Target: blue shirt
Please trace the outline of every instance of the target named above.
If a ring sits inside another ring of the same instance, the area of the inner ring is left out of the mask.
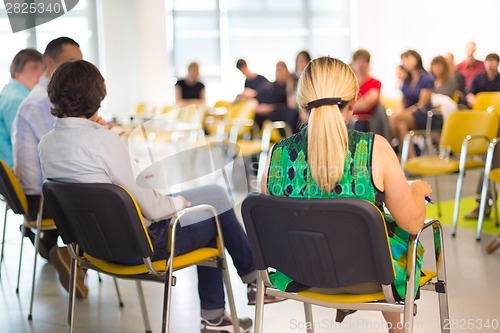
[[[426,89],[434,90],[434,78],[431,74],[427,73],[422,73],[418,81],[413,88],[411,86],[411,82],[405,80],[401,89],[403,94],[404,99],[406,108],[418,103],[421,90]],[[432,108],[430,102],[426,109]]]
[[[11,136],[11,128],[19,106],[28,95],[30,90],[14,79],[11,79],[9,83],[5,85],[0,94],[0,159],[3,160],[11,169],[13,166],[13,160]]]
[[[20,106],[12,127],[12,131],[11,136],[13,148],[14,162],[14,170],[24,190],[27,195],[40,195],[42,188],[43,178],[38,151],[38,145],[41,138],[51,130],[53,129],[56,119],[50,112],[51,104],[48,96],[47,89],[49,78],[42,76],[40,80]]]
[[[478,74],[473,78],[469,87],[469,93],[476,94],[480,92],[493,92],[500,91],[500,73],[496,75],[494,79],[490,81],[487,76],[486,71]]]

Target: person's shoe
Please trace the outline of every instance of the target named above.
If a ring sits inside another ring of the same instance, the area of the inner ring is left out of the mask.
[[[226,333],[230,333],[234,332],[231,319],[226,313],[219,318],[214,320],[209,320],[202,318],[201,321],[201,333],[221,332]],[[243,333],[247,332],[251,329],[253,324],[250,318],[244,317],[246,318],[239,318],[239,322],[240,332]]]
[[[466,219],[478,219],[479,213],[479,205],[476,207],[470,212],[463,217]],[[489,217],[491,213],[491,206],[490,206],[487,204],[485,208],[484,215],[484,217]]]
[[[256,303],[257,289],[257,285],[254,283],[252,283],[247,285],[247,293],[248,305],[255,305]],[[270,296],[266,294],[265,296],[264,294],[264,304],[267,304],[279,302],[286,300],[286,298],[283,298],[274,296]]]
[[[351,310],[337,309],[336,315],[336,319],[335,319],[337,323],[342,323],[346,316],[350,315],[351,314],[356,312],[358,310]]]
[[[39,250],[38,252],[44,259],[49,260],[49,251],[42,240],[43,239],[40,239]],[[25,228],[25,231],[23,236],[29,238],[29,239],[33,245],[34,246],[35,246],[36,234],[29,228]],[[22,231],[22,225],[20,225],[20,231]]]
[[[49,255],[50,261],[54,266],[58,273],[60,282],[65,289],[69,292],[70,276],[70,264],[71,258],[67,248],[63,247],[55,247],[50,250]],[[76,287],[76,297],[82,299],[87,298],[88,294],[88,289],[85,285],[84,281],[86,273],[83,269],[78,268],[75,289]]]
[[[500,247],[500,237],[499,237],[497,238],[496,238],[489,243],[486,248],[487,253],[490,254],[492,253]]]

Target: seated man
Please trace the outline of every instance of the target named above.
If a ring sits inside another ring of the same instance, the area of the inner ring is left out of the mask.
[[[0,159],[6,163],[11,169],[13,166],[12,146],[11,137],[11,128],[19,106],[38,82],[43,72],[42,54],[34,49],[24,49],[17,53],[12,62],[10,68],[11,79],[8,84],[4,87],[0,93]]]
[[[466,98],[467,103],[472,107],[476,100],[476,94],[480,92],[491,92],[500,91],[500,74],[498,68],[500,60],[498,54],[491,53],[486,56],[484,64],[485,70],[484,72],[478,74],[473,78],[467,93]],[[466,219],[477,219],[479,214],[479,198],[481,193],[484,174],[482,174],[477,184],[478,206],[465,216]],[[492,168],[496,168],[500,167],[500,154],[496,146],[492,163]],[[488,202],[485,211],[485,216],[489,216],[491,211],[491,207]],[[492,197],[490,193],[488,197]]]
[[[62,181],[90,183],[94,182],[118,184],[125,187],[136,200],[144,216],[154,248],[153,261],[166,259],[170,219],[176,211],[191,205],[206,204],[227,208],[218,211],[226,247],[243,282],[248,284],[248,304],[255,304],[256,278],[256,270],[246,236],[234,213],[225,190],[217,186],[205,186],[182,192],[176,196],[165,196],[151,189],[146,189],[137,185],[134,174],[139,170],[118,135],[104,127],[105,122],[97,115],[100,104],[106,95],[104,80],[97,68],[87,61],[76,61],[63,64],[56,70],[48,87],[48,94],[53,105],[52,112],[58,118],[53,130],[42,138],[39,147],[43,173],[45,177]],[[219,332],[231,330],[231,322],[224,310],[224,294],[221,269],[209,267],[198,267],[199,293],[201,304],[201,322],[202,332]],[[176,240],[176,256],[206,246],[215,246],[216,228],[212,218],[193,224],[179,228]],[[242,318],[239,322],[242,332],[247,332],[252,326],[252,319]],[[143,260],[139,257],[125,259],[120,263],[128,265],[142,264]],[[268,298],[268,302],[282,300],[274,298]]]

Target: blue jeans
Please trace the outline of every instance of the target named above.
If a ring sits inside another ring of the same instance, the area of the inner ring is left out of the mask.
[[[234,264],[240,277],[251,276],[256,270],[246,234],[237,219],[228,199],[226,191],[220,186],[210,185],[178,193],[186,198],[194,206],[200,204],[208,204],[214,206],[217,210],[223,235],[225,246],[232,258]],[[199,222],[182,227],[178,227],[176,233],[175,255],[183,254],[202,247],[216,247],[216,240],[217,230],[213,217]],[[225,303],[222,274],[221,270],[217,268],[198,266],[198,290],[202,309],[208,310],[217,309],[224,309]],[[166,259],[169,255],[167,251],[169,223],[170,219],[154,223],[148,228],[154,250],[152,261]],[[142,259],[137,257],[119,261],[123,264],[134,265],[143,263]],[[248,283],[253,281],[243,281]]]

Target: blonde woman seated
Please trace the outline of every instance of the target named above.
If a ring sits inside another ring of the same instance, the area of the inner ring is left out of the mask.
[[[385,216],[389,228],[390,242],[396,274],[394,288],[401,299],[405,298],[407,240],[411,234],[416,234],[423,226],[426,210],[424,197],[430,195],[432,191],[428,183],[418,180],[408,185],[396,155],[387,141],[380,136],[347,129],[346,125],[351,118],[358,93],[358,82],[350,67],[339,60],[326,57],[322,57],[314,60],[307,66],[298,83],[297,99],[304,111],[310,113],[308,124],[303,130],[279,142],[274,146],[270,156],[268,169],[262,180],[262,191],[271,195],[304,198],[360,198],[371,202],[381,209],[384,202],[393,216]],[[383,313],[384,317],[389,323],[390,333],[402,332],[401,327],[400,315],[395,313]],[[285,291],[294,281],[278,272],[273,277],[273,284]],[[363,293],[379,291],[380,285],[353,286],[351,293]],[[424,249],[419,244],[417,269],[421,269]],[[338,320],[344,316],[338,314]]]

